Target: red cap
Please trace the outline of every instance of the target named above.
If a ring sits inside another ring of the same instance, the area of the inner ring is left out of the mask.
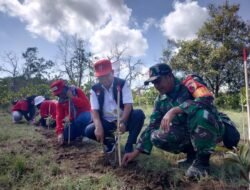
[[[98,61],[94,64],[95,74],[95,76],[98,77],[103,76],[109,74],[112,70],[112,62],[111,64],[110,60],[107,59],[103,59]]]
[[[62,93],[60,92],[62,92],[65,85],[65,82],[62,80],[57,80],[53,82],[50,86],[50,88],[54,96],[56,96],[60,94]]]

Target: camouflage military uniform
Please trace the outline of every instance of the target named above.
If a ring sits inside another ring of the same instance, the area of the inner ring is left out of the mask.
[[[216,108],[213,104],[213,97],[199,97],[201,98],[197,98],[193,101],[188,101],[184,103],[179,106],[187,115],[188,113],[188,125],[191,141],[194,147],[198,154],[202,154],[202,155],[210,153],[210,154],[213,153],[215,147],[218,142],[222,141],[222,137],[224,133],[224,125],[223,125],[218,112]]]
[[[223,128],[218,121],[217,112],[210,99],[211,98],[196,98],[194,101],[192,96],[189,92],[187,88],[177,79],[175,79],[175,86],[173,90],[169,94],[160,95],[156,98],[155,103],[154,110],[150,118],[150,124],[142,134],[139,140],[137,145],[137,149],[141,152],[148,154],[151,152],[153,145],[164,150],[175,153],[185,152],[185,150],[192,144],[194,148],[198,154],[211,154],[213,151],[217,142],[221,140],[221,137],[223,133]],[[177,115],[172,121],[169,132],[165,132],[159,129],[161,121],[164,115],[172,108],[178,106],[185,112]]]

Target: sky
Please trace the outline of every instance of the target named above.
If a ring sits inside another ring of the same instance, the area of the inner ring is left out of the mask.
[[[158,62],[163,50],[167,45],[167,40],[185,40],[194,39],[198,30],[209,17],[207,7],[209,3],[218,4],[222,4],[226,0],[200,0],[196,1],[186,0],[0,0],[0,55],[11,50],[20,56],[28,47],[37,47],[39,51],[39,56],[43,57],[47,59],[55,60],[58,55],[57,43],[63,34],[72,35],[76,34],[88,43],[88,49],[93,53],[99,57],[106,57],[117,44],[120,49],[126,47],[125,54],[131,56],[135,59],[141,59],[146,66],[150,66]],[[250,20],[250,0],[229,0],[229,3],[241,4],[239,14],[245,21]]]

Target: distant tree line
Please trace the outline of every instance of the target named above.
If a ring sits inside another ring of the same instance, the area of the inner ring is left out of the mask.
[[[25,98],[26,96],[34,94],[43,95],[50,99],[49,85],[52,81],[61,78],[67,80],[69,84],[71,84],[83,88],[88,95],[91,87],[95,81],[93,65],[98,58],[93,56],[91,52],[87,51],[85,42],[76,36],[70,37],[65,35],[58,43],[58,57],[56,62],[49,60],[39,56],[39,52],[37,47],[28,47],[22,54],[21,59],[15,52],[6,52],[1,56],[0,69],[0,73],[7,75],[7,77],[0,78],[0,106],[7,105],[13,100]],[[116,46],[107,58],[116,63],[119,68],[123,70],[122,74],[128,81],[129,85],[132,85],[132,81],[135,80],[136,76],[141,75],[142,70],[140,67],[144,64],[139,60],[135,60],[131,57],[125,55],[126,48],[120,50]]]
[[[187,74],[194,73],[202,76],[210,89],[215,95],[217,105],[224,108],[239,109],[241,105],[241,99],[245,105],[246,100],[244,93],[244,81],[242,51],[243,47],[250,47],[250,24],[237,15],[240,5],[230,5],[227,0],[223,5],[216,6],[212,4],[208,7],[210,17],[204,24],[197,34],[197,38],[189,41],[167,41],[167,47],[162,53],[160,60],[172,66],[174,72],[181,72],[183,77]],[[93,65],[98,58],[88,51],[86,42],[76,36],[64,36],[58,43],[58,53],[56,61],[47,60],[39,55],[38,47],[28,47],[22,55],[21,60],[18,55],[13,52],[4,53],[1,58],[0,67],[0,73],[5,73],[6,77],[2,77],[0,81],[0,105],[6,104],[16,98],[21,98],[30,94],[38,94],[50,96],[49,85],[51,81],[60,78],[66,78],[70,84],[81,87],[88,93],[91,86],[95,81]],[[126,56],[127,47],[121,48],[117,43],[107,58],[114,62],[118,76],[127,80],[130,86],[134,86],[137,81],[138,77],[145,75],[142,71],[143,61],[134,59],[130,56]],[[133,91],[136,105],[152,105],[157,94],[153,87],[145,88],[141,86],[137,86]]]

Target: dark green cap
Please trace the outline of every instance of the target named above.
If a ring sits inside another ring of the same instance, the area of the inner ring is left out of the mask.
[[[154,81],[161,77],[162,76],[166,75],[170,73],[172,73],[172,71],[169,65],[168,65],[164,63],[161,63],[157,64],[149,68],[149,79],[144,82],[144,85],[148,85],[149,83]]]

